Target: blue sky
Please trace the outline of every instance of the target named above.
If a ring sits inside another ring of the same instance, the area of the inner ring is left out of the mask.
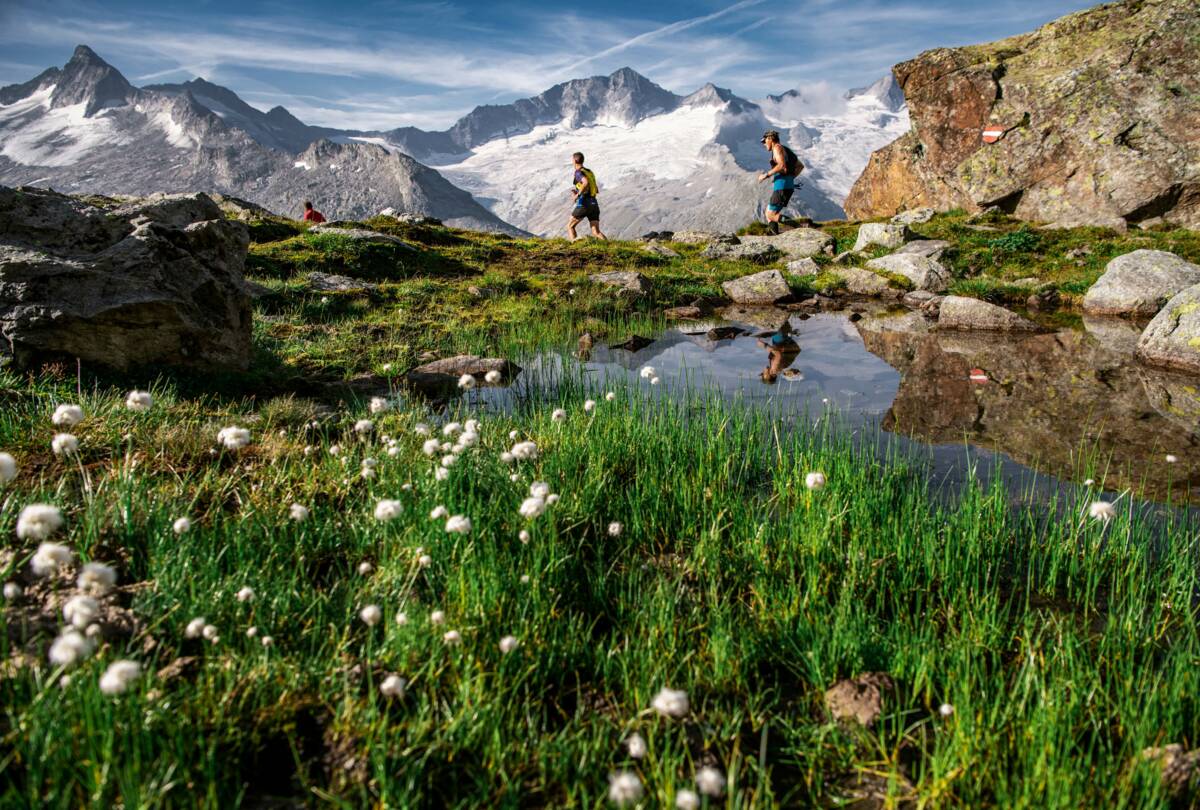
[[[817,98],[834,98],[844,89],[871,83],[896,63],[929,48],[989,41],[1028,30],[1063,14],[1094,5],[1080,0],[715,0],[546,4],[542,2],[349,2],[304,0],[259,3],[210,0],[171,3],[125,0],[0,0],[0,85],[27,80],[48,66],[64,64],[76,44],[87,43],[137,85],[202,77],[229,87],[260,109],[282,104],[308,123],[343,127],[388,128],[404,125],[441,129],[478,104],[501,103],[536,94],[560,81],[631,67],[672,91],[687,93],[710,81],[751,99],[800,86]]]

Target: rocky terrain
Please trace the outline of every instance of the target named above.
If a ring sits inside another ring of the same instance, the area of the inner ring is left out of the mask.
[[[1124,0],[1061,18],[1034,32],[986,45],[929,51],[893,69],[908,104],[913,128],[902,138],[875,153],[845,202],[848,216],[855,218],[886,216],[917,206],[974,211],[993,206],[1024,219],[1060,225],[1101,225],[1119,228],[1162,221],[1200,227],[1200,46],[1200,8],[1191,0]],[[984,143],[982,131],[993,126],[1003,133],[998,143]]]

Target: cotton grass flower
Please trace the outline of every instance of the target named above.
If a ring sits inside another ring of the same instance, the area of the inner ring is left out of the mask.
[[[550,494],[551,490],[550,486],[547,482],[535,481],[530,485],[530,495],[539,498],[545,498]]]
[[[499,384],[502,380],[502,375],[500,371],[492,369],[485,374],[484,378],[486,383],[493,385]]]
[[[449,468],[453,466],[458,460],[456,455],[452,454],[449,454],[442,457],[441,462],[441,466]]]
[[[67,629],[52,642],[48,652],[48,659],[54,665],[60,667],[70,667],[79,663],[92,654],[95,644],[76,629]]]
[[[522,529],[518,534],[518,539],[523,543],[527,544],[530,540],[531,536],[528,530]]]
[[[503,464],[509,465],[515,462],[516,458],[511,452],[505,451],[500,454],[499,459]]]
[[[823,489],[826,485],[826,476],[820,472],[809,472],[805,478],[805,484],[806,488],[812,491],[818,491]]]
[[[664,687],[652,698],[651,708],[661,716],[676,718],[681,718],[687,715],[689,711],[689,703],[687,693],[682,690],[675,690]]]
[[[19,514],[16,529],[17,538],[25,540],[41,541],[50,537],[62,526],[63,520],[60,510],[52,505],[35,503],[25,506]]]
[[[640,759],[647,755],[648,749],[647,745],[643,737],[639,734],[635,732],[625,739],[625,746],[631,758]]]
[[[117,579],[116,571],[111,566],[98,562],[89,562],[83,566],[76,582],[77,587],[81,592],[97,596],[103,596],[115,586]]]
[[[381,683],[379,688],[381,693],[386,697],[393,698],[403,698],[405,694],[407,686],[407,681],[403,678],[394,674],[389,674]]]
[[[234,451],[240,450],[250,444],[251,438],[250,430],[236,426],[230,426],[222,429],[218,432],[217,439],[218,443],[226,449]]]
[[[309,519],[310,515],[310,510],[305,506],[294,502],[289,508],[289,518],[295,522],[303,522]]]
[[[434,477],[436,481],[444,481],[448,479],[450,470],[443,466],[438,466],[434,472]]]
[[[143,391],[134,390],[129,392],[125,400],[125,406],[127,410],[138,412],[144,412],[150,410],[153,405],[153,399],[151,393]]]
[[[594,412],[596,407],[596,403],[595,400],[589,399],[585,401],[583,408],[585,412],[590,414]]]
[[[424,442],[422,446],[422,453],[427,456],[432,456],[439,452],[440,448],[440,442],[436,439],[429,439]]]
[[[6,601],[14,601],[20,598],[23,593],[21,586],[15,582],[9,581],[4,584],[3,589],[3,596]]]
[[[432,625],[442,625],[445,621],[445,613],[441,610],[435,610],[431,612],[429,619]]]
[[[184,634],[186,638],[192,639],[200,637],[207,624],[205,617],[197,617],[188,622],[185,628]]]
[[[398,500],[384,499],[378,502],[374,509],[374,518],[382,522],[388,522],[396,518],[401,514],[403,507],[402,503]]]
[[[652,366],[646,365],[639,371],[641,379],[650,379],[657,376],[657,370]]]
[[[450,533],[467,534],[471,532],[472,528],[472,523],[468,517],[461,515],[453,515],[447,521],[445,527],[445,532]]]
[[[121,660],[111,664],[100,678],[99,685],[101,692],[110,696],[123,694],[137,681],[141,674],[141,667],[137,662],[129,660]]]
[[[948,718],[954,714],[954,706],[948,703],[942,703],[939,708],[939,713],[943,718]]]
[[[457,384],[460,389],[467,390],[475,389],[476,384],[476,380],[474,376],[470,374],[463,374],[459,379]]]
[[[443,642],[446,644],[451,646],[460,644],[462,639],[458,630],[451,630],[443,633]]]
[[[378,414],[387,412],[391,409],[391,405],[388,400],[382,397],[372,397],[368,405],[368,411],[372,414]]]
[[[60,568],[71,566],[75,555],[68,547],[55,543],[45,542],[40,544],[30,562],[31,569],[35,576],[42,577],[56,574]]]
[[[657,376],[650,377],[650,384],[655,386],[660,384],[661,379]]]
[[[623,524],[614,521],[609,524],[607,530],[608,535],[612,537],[619,537],[623,532]]]
[[[409,619],[406,612],[401,610],[397,612],[394,618],[396,625],[401,626],[405,626],[409,623]]]
[[[512,635],[506,635],[499,641],[499,648],[502,654],[508,654],[515,650],[519,643],[516,637]]]
[[[551,415],[551,419],[556,423],[561,423],[565,421],[567,417],[566,411],[562,409],[555,409]]]
[[[1116,510],[1112,503],[1103,501],[1097,501],[1090,504],[1089,509],[1089,514],[1092,519],[1104,522],[1106,523],[1116,517]]]
[[[364,623],[370,627],[374,626],[380,622],[382,618],[382,609],[377,605],[371,604],[364,607],[360,610],[359,617]]]
[[[462,431],[462,424],[458,422],[450,422],[445,425],[442,430],[443,436],[448,437],[453,437]]]
[[[1166,454],[1165,459],[1166,463],[1173,464],[1178,462],[1178,457],[1173,454]]]
[[[438,505],[430,512],[430,520],[438,520],[443,519],[449,516],[449,513],[447,509],[444,505]]]
[[[191,530],[192,526],[191,520],[186,517],[182,517],[175,520],[172,526],[173,532],[177,535],[181,535],[185,534]]]
[[[212,624],[205,624],[201,631],[201,636],[205,639],[215,644],[219,641],[219,632],[217,627]]]
[[[633,804],[641,800],[644,791],[640,779],[635,773],[628,771],[621,771],[609,775],[609,786],[608,797],[610,801],[618,805],[624,805]]]
[[[268,636],[263,636],[260,643],[264,648],[268,648],[274,646],[274,640],[272,636],[266,635]]]
[[[724,791],[726,780],[724,774],[719,770],[710,766],[706,766],[699,769],[696,774],[696,783],[700,792],[711,797],[720,797]]]
[[[12,455],[4,452],[0,452],[0,485],[14,480],[17,475],[18,469],[15,459]]]
[[[525,441],[514,444],[510,451],[515,459],[522,461],[537,459],[538,449],[536,443],[532,441]]]
[[[518,510],[520,515],[527,520],[532,520],[540,516],[545,512],[546,506],[546,502],[544,498],[532,496],[523,500]]]
[[[374,567],[372,563],[368,561],[364,561],[359,564],[356,569],[359,575],[363,576],[367,576],[374,572]]]
[[[57,427],[72,427],[80,423],[84,418],[84,412],[80,406],[73,404],[62,404],[57,407],[53,413],[51,422]]]
[[[256,626],[252,626],[247,629],[245,633],[248,638],[254,638],[258,636],[259,631]]]
[[[98,617],[100,610],[99,604],[93,597],[82,595],[76,595],[68,600],[62,607],[63,618],[77,629],[84,629]]]
[[[78,452],[78,439],[73,434],[67,433],[58,433],[52,438],[51,447],[55,456],[71,456]]]
[[[250,586],[245,586],[238,590],[235,596],[238,602],[244,603],[251,601],[255,598],[255,592]]]
[[[364,436],[371,434],[374,430],[375,427],[373,421],[366,419],[363,419],[356,421],[353,428],[355,433]]]
[[[701,800],[699,796],[696,792],[689,789],[681,789],[677,791],[675,799],[675,806],[676,810],[698,810],[701,805]]]

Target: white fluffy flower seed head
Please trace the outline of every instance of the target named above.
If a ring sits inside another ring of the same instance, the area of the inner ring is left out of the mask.
[[[440,449],[440,442],[436,439],[427,439],[422,446],[422,451],[425,456],[434,456]]]
[[[1089,516],[1093,519],[1105,522],[1112,520],[1116,515],[1116,510],[1112,503],[1101,501],[1095,501],[1089,507]]]
[[[474,376],[470,374],[463,374],[458,381],[458,388],[465,390],[470,390],[476,387],[476,380]]]
[[[954,706],[948,703],[942,703],[939,708],[939,714],[943,717],[948,718],[954,714]]]
[[[396,500],[385,499],[378,502],[374,510],[374,516],[377,520],[385,522],[391,521],[400,515],[402,510],[402,505],[400,501]]]
[[[77,587],[82,592],[98,596],[103,595],[113,588],[117,579],[116,571],[110,566],[99,562],[89,562],[83,566],[77,580]]]
[[[652,366],[646,365],[640,371],[640,377],[643,379],[649,379],[657,376],[657,370]]]
[[[14,457],[8,453],[0,452],[0,485],[11,481],[16,477],[18,468]]]
[[[696,792],[689,789],[681,789],[676,793],[675,804],[676,810],[698,810],[702,804],[699,796]]]
[[[624,741],[630,757],[637,759],[641,759],[646,755],[648,750],[647,745],[643,737],[639,734],[635,732]]]
[[[528,520],[534,519],[543,514],[546,508],[546,502],[544,498],[533,496],[524,499],[519,508],[519,514],[524,518]]]
[[[57,427],[71,427],[81,422],[84,418],[84,412],[80,406],[72,404],[64,404],[57,407],[52,416],[52,423]]]
[[[449,513],[447,509],[444,505],[438,505],[430,512],[430,519],[435,520],[439,520],[448,517]]]
[[[63,520],[60,510],[55,506],[35,503],[25,506],[19,514],[16,529],[17,537],[21,539],[39,541],[44,540],[51,536],[62,526]]]
[[[238,602],[248,602],[253,600],[255,596],[254,590],[250,586],[245,586],[237,591],[236,598]]]
[[[78,440],[73,434],[67,433],[57,433],[53,438],[51,444],[52,451],[57,456],[70,456],[75,454],[78,450]]]
[[[660,378],[657,376],[652,376],[650,379],[650,385],[660,385]]]
[[[30,563],[31,569],[35,575],[40,577],[54,574],[61,568],[71,565],[74,556],[72,551],[65,546],[57,543],[44,542],[40,544]]]
[[[565,421],[567,417],[565,410],[561,409],[555,409],[552,413],[551,417],[553,421],[557,423],[561,423]]]
[[[414,426],[413,431],[418,436],[428,437],[432,435],[431,427],[424,423],[419,423]]]
[[[90,596],[76,595],[68,600],[63,606],[62,611],[64,618],[77,629],[86,629],[99,615],[100,609],[97,601]]]
[[[550,486],[547,482],[535,481],[530,485],[530,495],[539,498],[546,498],[551,492]]]
[[[525,441],[514,444],[510,451],[515,458],[521,461],[537,459],[537,445],[532,441]]]
[[[380,397],[373,397],[369,402],[368,409],[371,414],[377,414],[387,412],[391,406],[387,399]]]
[[[128,410],[138,412],[144,412],[150,410],[153,405],[153,399],[150,393],[145,391],[133,390],[127,396],[125,402],[125,406]]]
[[[121,660],[110,665],[100,679],[99,686],[102,692],[107,695],[118,695],[126,692],[141,675],[141,668],[138,663],[130,660]]]
[[[434,474],[435,480],[440,482],[446,480],[449,476],[449,469],[443,466],[440,466],[435,469]]]
[[[251,438],[250,430],[236,426],[230,426],[219,430],[217,437],[218,443],[228,450],[239,450],[249,445]]]
[[[613,522],[609,523],[607,531],[608,535],[614,537],[619,537],[623,531],[623,525],[619,522]]]
[[[639,778],[635,773],[626,771],[610,774],[608,796],[610,801],[618,805],[632,804],[640,801],[643,795],[643,787]]]
[[[1169,464],[1177,463],[1178,459],[1177,455],[1171,454],[1166,454],[1165,459],[1166,463],[1171,463]]]
[[[371,604],[362,608],[359,615],[361,620],[370,627],[376,626],[382,618],[382,609],[377,605]]]
[[[448,645],[457,645],[461,643],[461,634],[456,630],[449,630],[443,634],[443,641]]]
[[[655,712],[662,716],[677,718],[681,718],[687,715],[689,710],[689,704],[688,697],[685,691],[672,689],[664,687],[656,694],[652,700],[651,706]]]
[[[430,615],[430,622],[435,625],[442,625],[445,621],[445,615],[444,611],[438,610],[433,610]]]
[[[185,628],[185,637],[191,639],[200,637],[207,624],[205,617],[197,617],[188,622]]]
[[[406,626],[409,620],[406,612],[401,610],[397,612],[394,618],[395,622],[398,626]]]
[[[290,519],[296,522],[305,522],[310,516],[310,510],[303,505],[294,502],[289,508],[289,515]]]
[[[22,588],[18,583],[10,581],[5,583],[3,587],[3,596],[6,601],[14,601],[20,598],[23,592]]]
[[[529,531],[522,529],[518,534],[518,539],[523,543],[528,543],[531,538]]]
[[[489,384],[493,385],[501,383],[502,375],[500,371],[496,370],[490,370],[485,375],[485,381]]]
[[[826,478],[824,474],[820,472],[809,472],[805,478],[805,485],[809,490],[818,491],[824,488],[826,484]]]
[[[363,419],[355,422],[354,427],[354,431],[360,435],[366,435],[372,433],[374,429],[374,424],[371,420]]]
[[[472,526],[470,519],[468,517],[460,515],[453,515],[447,521],[445,527],[445,531],[449,533],[467,534],[471,532]]]
[[[374,567],[372,563],[368,561],[363,561],[357,567],[357,571],[360,576],[368,576],[374,571]]]
[[[94,648],[94,643],[77,630],[73,629],[68,629],[54,640],[48,651],[48,658],[53,665],[61,667],[68,667],[73,666],[89,656]]]
[[[725,785],[725,778],[721,771],[711,766],[706,766],[699,769],[696,774],[696,782],[700,792],[711,797],[720,797],[724,791]]]
[[[458,422],[450,422],[443,427],[442,432],[445,437],[453,437],[462,431],[462,425]]]
[[[187,533],[191,528],[191,522],[189,518],[185,517],[181,517],[174,521],[172,529],[176,535],[181,535]]]
[[[205,624],[201,630],[201,636],[206,639],[214,643],[219,640],[218,635],[218,629],[215,625],[209,624]]]
[[[512,635],[506,635],[499,641],[499,648],[502,654],[507,654],[515,650],[519,643],[516,637]]]
[[[595,400],[589,399],[584,402],[584,411],[588,413],[593,413],[596,407],[596,403]]]
[[[385,697],[402,698],[406,692],[407,682],[404,678],[394,674],[390,674],[380,683],[380,691]]]

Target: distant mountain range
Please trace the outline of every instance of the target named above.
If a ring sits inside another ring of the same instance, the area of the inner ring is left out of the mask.
[[[0,184],[48,185],[62,191],[119,194],[207,190],[243,197],[282,213],[296,214],[302,200],[311,199],[330,217],[357,218],[388,207],[436,217],[460,227],[514,232],[561,233],[570,199],[570,153],[583,150],[599,179],[605,228],[611,235],[628,236],[650,230],[694,228],[731,229],[759,216],[768,194],[754,179],[768,160],[759,140],[764,129],[777,127],[809,167],[792,210],[824,219],[842,216],[841,202],[872,153],[909,129],[904,99],[890,76],[865,89],[851,91],[836,115],[810,115],[802,92],[795,90],[754,103],[710,84],[687,96],[676,95],[626,67],[610,75],[564,82],[531,99],[478,107],[444,132],[407,127],[378,132],[307,126],[281,106],[262,113],[225,88],[202,79],[137,88],[86,46],[79,46],[64,68],[50,68],[26,83],[0,88]]]

